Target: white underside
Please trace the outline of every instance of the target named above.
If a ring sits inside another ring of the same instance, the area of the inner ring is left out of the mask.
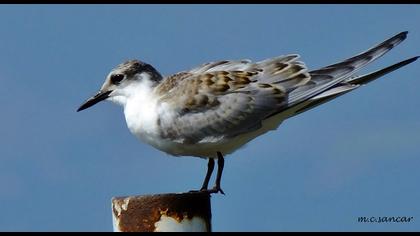
[[[128,128],[136,136],[142,141],[162,151],[175,156],[192,156],[204,158],[217,158],[217,152],[220,152],[225,155],[230,154],[242,147],[247,143],[257,137],[271,130],[275,130],[288,115],[281,113],[262,122],[262,127],[254,131],[242,134],[230,139],[221,139],[216,141],[202,142],[192,144],[188,144],[177,142],[176,140],[164,139],[159,136],[156,123],[157,119],[157,113],[149,111],[150,107],[140,109],[145,111],[148,110],[149,115],[145,116],[143,112],[139,112],[138,105],[142,103],[132,101],[134,102],[132,104],[128,103],[124,110]],[[135,110],[133,104],[137,104]],[[151,105],[152,108],[155,105]]]
[[[124,113],[129,130],[142,141],[164,152],[174,156],[191,156],[205,158],[217,158],[217,151],[225,155],[230,154],[242,147],[247,143],[257,137],[271,130],[275,130],[285,119],[289,118],[293,111],[287,111],[271,117],[263,121],[261,128],[250,132],[239,135],[234,138],[202,141],[198,143],[190,144],[186,144],[175,140],[165,139],[161,137],[157,123],[158,118],[169,117],[173,114],[165,114],[169,109],[158,110],[158,98],[154,97],[153,91],[148,84],[139,83],[138,86],[132,86],[130,90],[124,91],[126,99],[121,96],[115,96],[109,100],[124,106]]]

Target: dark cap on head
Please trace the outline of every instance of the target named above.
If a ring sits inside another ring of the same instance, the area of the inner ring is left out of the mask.
[[[158,82],[162,80],[162,76],[154,67],[149,64],[146,63],[139,60],[129,60],[117,66],[116,69],[118,69],[124,72],[127,76],[127,78],[132,78],[135,74],[140,73],[146,72],[150,74],[150,79],[154,81]]]

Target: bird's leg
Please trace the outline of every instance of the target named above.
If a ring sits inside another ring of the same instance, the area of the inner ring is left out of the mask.
[[[214,165],[215,163],[213,158],[209,158],[207,172],[202,186],[200,190],[190,190],[190,192],[207,192],[208,190],[208,185],[212,174],[214,169]]]
[[[208,167],[206,175],[202,186],[200,190],[201,191],[206,191],[208,188],[209,181],[213,172],[214,168],[214,160],[213,158],[209,158],[208,165]]]
[[[215,185],[212,189],[208,189],[208,185],[212,174],[214,169],[214,162],[215,162],[213,158],[209,158],[207,172],[202,186],[200,190],[198,191],[202,192],[206,192],[210,194],[212,193],[216,193],[220,192],[223,194],[225,194],[221,188],[220,186],[221,184],[221,179],[224,166],[224,159],[223,155],[219,152],[217,152],[218,160],[218,167]],[[189,192],[199,192],[196,190],[192,190]]]
[[[220,192],[223,194],[225,194],[221,188],[220,186],[221,184],[221,179],[224,166],[224,158],[222,154],[223,153],[217,152],[218,160],[218,167],[217,174],[216,178],[215,185],[212,189],[208,190],[209,193],[216,193]]]

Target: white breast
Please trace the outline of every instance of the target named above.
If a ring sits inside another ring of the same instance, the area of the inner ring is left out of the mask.
[[[157,122],[158,116],[156,112],[156,107],[157,101],[153,96],[151,88],[142,84],[136,87],[136,93],[128,98],[124,107],[124,113],[126,120],[127,126],[131,132],[139,138],[147,143],[150,143],[150,139],[157,135]]]
[[[284,114],[275,116],[265,121],[260,129],[234,137],[230,139],[210,140],[194,144],[185,144],[176,140],[163,139],[160,135],[160,128],[158,125],[158,119],[170,119],[173,114],[167,113],[172,109],[165,109],[165,104],[158,104],[158,98],[153,92],[153,87],[146,83],[139,83],[134,86],[130,86],[130,90],[124,92],[127,96],[123,103],[125,116],[128,129],[137,137],[142,141],[160,150],[175,156],[193,156],[205,158],[215,157],[217,151],[228,154],[233,152],[255,138],[271,130],[276,129],[281,122],[286,118]]]
[[[225,139],[218,140],[216,141],[202,142],[190,145],[181,143],[174,140],[163,139],[159,134],[160,134],[158,123],[158,119],[164,117],[168,119],[170,115],[162,113],[158,103],[157,98],[153,96],[152,91],[143,88],[142,92],[138,95],[127,100],[124,111],[127,124],[128,127],[131,132],[142,141],[166,153],[177,156],[194,156],[203,158],[216,157],[216,153],[219,151],[225,154],[229,154],[240,148],[253,139],[269,131],[277,128],[284,118],[285,117],[280,115],[272,117],[268,120],[263,122],[263,126],[259,129],[248,133],[243,134],[229,140]]]

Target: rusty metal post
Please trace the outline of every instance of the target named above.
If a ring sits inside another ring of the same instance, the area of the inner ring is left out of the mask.
[[[211,213],[210,194],[201,192],[189,192],[187,193],[176,193],[149,195],[121,197],[115,197],[112,199],[113,225],[114,232],[205,232],[211,232]]]

